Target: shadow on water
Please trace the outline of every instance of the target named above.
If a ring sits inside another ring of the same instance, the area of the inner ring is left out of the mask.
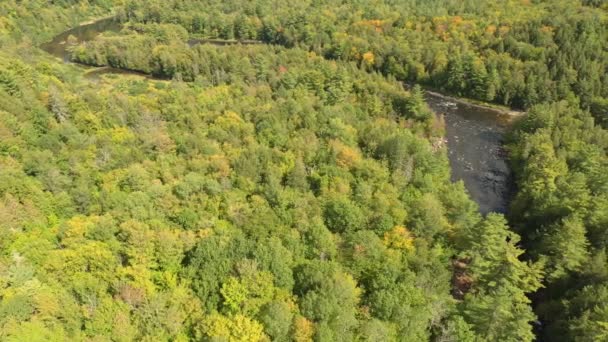
[[[495,110],[453,101],[447,98],[427,93],[425,98],[431,109],[439,115],[444,115],[446,126],[446,134],[448,149],[448,155],[452,171],[451,176],[453,181],[463,180],[465,185],[471,196],[478,204],[482,214],[493,212],[506,213],[513,190],[513,183],[510,169],[507,162],[507,156],[503,148],[503,141],[504,135],[513,122],[513,116]]]

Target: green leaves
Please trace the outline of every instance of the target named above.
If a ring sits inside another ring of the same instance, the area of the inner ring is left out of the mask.
[[[324,216],[326,226],[334,233],[342,233],[362,229],[365,223],[365,219],[361,210],[357,205],[351,202],[348,198],[342,197],[338,197],[327,201],[329,202],[325,205]]]
[[[518,247],[519,235],[509,231],[504,216],[492,213],[469,233],[470,248],[465,254],[468,261],[467,271],[473,278],[472,288],[461,305],[466,320],[479,336],[489,340],[520,341],[532,341],[534,337],[530,324],[536,318],[529,305],[530,301],[525,295],[540,289],[543,275],[543,265],[539,263],[534,264],[521,261],[523,250]]]
[[[316,323],[317,331],[316,339],[324,340],[328,339],[332,340],[347,341],[352,339],[358,322],[356,316],[361,290],[357,287],[356,282],[350,275],[342,271],[336,263],[314,261],[302,266],[300,270],[296,275],[296,293],[300,293],[299,305],[304,316]]]
[[[0,4],[0,279],[0,340],[135,340],[318,341],[531,340],[533,315],[527,295],[539,289],[545,265],[547,289],[539,298],[553,300],[540,311],[554,337],[605,340],[605,289],[598,285],[606,280],[606,153],[608,138],[578,106],[589,107],[600,120],[605,106],[606,24],[601,12],[562,1],[539,3],[477,1],[380,2],[195,1],[127,0],[114,10],[125,24],[123,32],[102,34],[90,42],[68,38],[73,59],[87,64],[106,65],[149,73],[164,79],[153,80],[132,74],[89,72],[54,61],[34,51],[34,43],[67,23],[108,12],[113,1],[11,1]],[[569,101],[533,108],[515,134],[511,150],[520,188],[511,217],[523,243],[500,215],[481,218],[462,185],[452,185],[445,151],[429,142],[443,135],[441,120],[436,120],[425,104],[422,87],[406,93],[400,81],[415,81],[474,98],[522,106],[563,97]],[[186,46],[189,38],[261,39],[273,45]],[[467,295],[451,298],[450,285]]]
[[[524,237],[530,257],[546,262],[546,290],[543,290],[543,301],[537,310],[544,322],[544,338],[562,340],[574,339],[591,340],[594,333],[602,337],[601,314],[595,316],[588,312],[572,310],[570,301],[583,295],[581,289],[586,286],[592,288],[601,283],[607,268],[603,251],[605,243],[600,222],[604,222],[605,182],[600,174],[606,174],[606,156],[602,137],[605,133],[600,127],[594,126],[590,114],[579,109],[572,104],[561,102],[533,107],[529,115],[519,126],[512,144],[512,148],[520,190],[513,204],[513,220]],[[583,333],[582,326],[587,329]]]
[[[511,287],[503,285],[488,293],[481,293],[469,296],[462,305],[465,318],[472,327],[476,333],[482,340],[503,341],[515,342],[518,341],[534,341],[534,336],[530,325],[536,318],[529,304],[530,302],[524,293]]]
[[[272,276],[269,272],[260,272],[252,269],[244,271],[245,273],[241,274],[239,278],[231,277],[224,282],[220,291],[224,299],[223,304],[228,313],[241,313],[247,316],[252,317],[256,315],[262,306],[274,299],[275,293]]]

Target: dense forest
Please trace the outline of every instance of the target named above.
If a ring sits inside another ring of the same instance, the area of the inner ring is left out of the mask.
[[[118,14],[124,19],[135,23],[167,23],[179,25],[194,36],[245,39],[254,39],[290,47],[298,46],[328,58],[357,62],[364,67],[404,80],[426,84],[460,95],[525,108],[538,103],[579,96],[584,107],[605,108],[608,95],[606,68],[608,53],[603,45],[608,39],[605,13],[592,7],[606,7],[605,1],[580,1],[564,0],[540,1],[516,0],[490,1],[477,0],[455,1],[442,0],[422,1],[409,0],[391,1],[343,1],[339,0],[305,1],[295,4],[285,1],[234,1],[128,0]]]
[[[0,341],[386,341],[608,341],[608,131],[608,2],[601,0],[430,0],[313,1],[121,0],[8,0],[0,2]],[[525,109],[527,113],[510,132],[507,145],[517,188],[509,213],[481,215],[461,182],[451,182],[443,119],[427,108],[422,87],[476,100]],[[122,28],[83,42],[71,36],[65,44],[73,63],[65,63],[39,48],[66,29],[88,21],[115,16]],[[108,67],[140,73],[96,73],[92,67]],[[237,44],[206,44],[203,39],[224,39]],[[405,82],[418,85],[406,91]]]

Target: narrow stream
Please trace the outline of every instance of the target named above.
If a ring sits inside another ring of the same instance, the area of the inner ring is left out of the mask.
[[[466,104],[437,94],[427,93],[426,99],[431,109],[439,115],[445,115],[447,145],[453,181],[463,180],[465,185],[471,196],[478,204],[482,214],[493,212],[506,213],[511,193],[513,189],[510,170],[507,164],[507,157],[502,147],[504,134],[513,121],[513,116],[490,108]],[[51,41],[42,45],[41,49],[69,63],[68,40],[71,35],[79,42],[88,41],[105,31],[119,31],[122,25],[113,18],[107,18],[73,28],[58,35]],[[134,74],[146,76],[145,74],[108,67],[91,68],[86,77],[92,80],[98,80],[101,74]],[[204,43],[219,45],[240,44],[256,44],[261,43],[256,41],[228,41],[209,39],[190,39],[189,46]]]

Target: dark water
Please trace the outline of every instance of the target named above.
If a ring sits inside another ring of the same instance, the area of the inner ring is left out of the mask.
[[[70,29],[54,37],[52,41],[42,44],[41,48],[45,51],[68,62],[69,60],[68,43],[68,39],[71,35],[76,39],[76,43],[86,42],[92,40],[101,33],[109,31],[116,32],[121,30],[122,24],[114,18],[106,18]],[[209,44],[221,46],[240,44],[243,45],[249,45],[262,44],[262,41],[252,40],[234,40],[212,39],[200,39],[194,38],[188,40],[188,46],[194,46],[200,44]]]
[[[81,42],[93,40],[98,35],[102,32],[111,31],[119,31],[122,26],[115,18],[106,18],[87,24],[75,27],[54,37],[52,41],[42,44],[41,48],[47,52],[66,61],[69,61],[69,54],[67,50],[68,44],[68,37],[72,36],[76,38],[76,42]]]
[[[451,166],[453,181],[463,180],[465,185],[471,196],[479,205],[481,213],[498,212],[503,213],[507,211],[511,193],[513,189],[511,175],[507,162],[507,156],[502,147],[504,134],[513,121],[512,116],[490,109],[455,102],[439,96],[427,94],[426,99],[432,110],[445,117],[449,161]]]

